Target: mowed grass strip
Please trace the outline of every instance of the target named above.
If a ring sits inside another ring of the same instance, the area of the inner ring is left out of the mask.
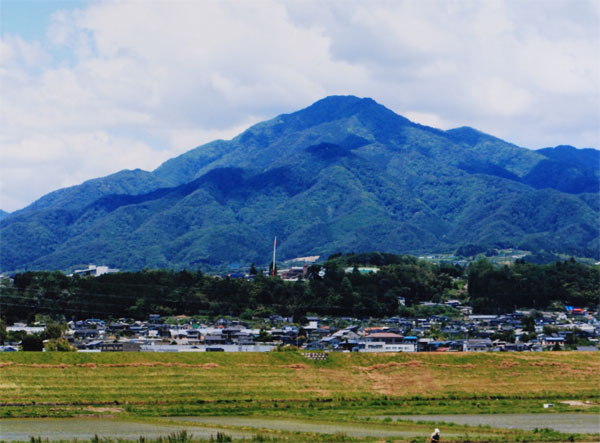
[[[502,398],[572,398],[599,399],[600,353],[573,352],[456,354],[341,354],[333,353],[327,361],[313,362],[294,352],[264,353],[15,353],[0,355],[0,404],[58,403],[63,404],[111,403],[128,404],[187,404],[207,402],[282,401],[315,401],[326,399],[406,399],[495,397]]]

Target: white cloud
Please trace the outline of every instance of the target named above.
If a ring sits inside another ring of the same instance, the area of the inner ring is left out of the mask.
[[[517,117],[527,112],[528,107],[531,102],[531,95],[526,89],[512,85],[500,78],[493,78],[487,78],[474,82],[470,89],[471,98],[474,103],[479,106],[480,112],[495,116],[502,116],[507,115],[513,117]]]
[[[21,65],[24,69],[42,66],[50,60],[50,57],[47,53],[41,46],[39,42],[27,42],[19,36],[6,35],[0,41],[0,64],[4,67],[11,67],[17,65]]]
[[[204,130],[200,129],[178,130],[167,132],[168,140],[170,146],[185,146],[191,148],[219,139],[224,140],[230,140],[254,124],[262,121],[265,117],[250,117],[241,124],[233,127],[222,130]],[[169,158],[181,153],[175,150],[167,154]]]
[[[433,113],[427,113],[415,111],[406,111],[402,115],[412,121],[420,124],[445,130],[447,129],[451,129],[453,125],[449,124],[447,121],[443,120],[440,116]]]
[[[0,154],[0,187],[1,204],[18,209],[20,202],[38,198],[53,189],[75,185],[94,177],[110,174],[118,170],[139,168],[152,169],[168,158],[165,154],[158,153],[145,144],[135,140],[114,137],[102,131],[94,131],[69,134],[61,133],[28,136],[17,142],[3,142]]]
[[[555,1],[543,4],[517,1],[353,1],[260,1],[144,2],[112,0],[91,2],[80,9],[55,12],[44,41],[26,41],[17,35],[3,34],[0,39],[0,144],[2,209],[15,210],[48,191],[128,167],[153,168],[162,160],[215,138],[230,138],[252,123],[303,107],[330,93],[370,96],[386,106],[421,123],[442,127],[469,125],[524,146],[537,147],[568,143],[581,146],[600,146],[600,35],[600,10],[596,1]]]

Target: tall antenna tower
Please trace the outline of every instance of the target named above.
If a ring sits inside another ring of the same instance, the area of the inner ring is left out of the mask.
[[[273,251],[272,270],[272,276],[275,277],[276,275],[276,268],[275,264],[276,256],[276,235],[274,239]]]

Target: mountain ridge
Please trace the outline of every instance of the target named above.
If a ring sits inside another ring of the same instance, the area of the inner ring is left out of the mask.
[[[597,198],[598,168],[589,165],[599,154],[566,146],[532,152],[466,126],[445,131],[413,123],[372,100],[349,96],[335,96],[322,99],[307,108],[254,125],[229,141],[216,140],[168,160],[153,171],[127,170],[48,194],[27,207],[4,217],[0,223],[0,234],[6,244],[1,253],[0,270],[5,271],[28,269],[67,269],[79,263],[101,262],[120,268],[214,266],[241,263],[266,263],[273,235],[279,236],[281,257],[324,254],[345,250],[380,250],[403,253],[431,250],[451,251],[464,244],[507,245],[596,257],[598,249]]]

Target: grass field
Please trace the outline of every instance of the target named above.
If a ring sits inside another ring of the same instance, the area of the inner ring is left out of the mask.
[[[13,353],[0,355],[0,413],[2,417],[45,417],[103,415],[160,421],[170,416],[257,416],[302,419],[316,419],[339,423],[366,423],[388,426],[383,420],[366,419],[371,416],[407,414],[436,414],[554,412],[600,413],[600,356],[596,353],[575,352],[451,354],[351,354],[333,353],[327,360],[314,362],[295,352],[262,353]],[[555,408],[543,409],[543,403],[553,403]],[[552,440],[552,434],[535,437]],[[527,433],[520,433],[518,438],[527,440]],[[413,428],[416,424],[396,424]]]

